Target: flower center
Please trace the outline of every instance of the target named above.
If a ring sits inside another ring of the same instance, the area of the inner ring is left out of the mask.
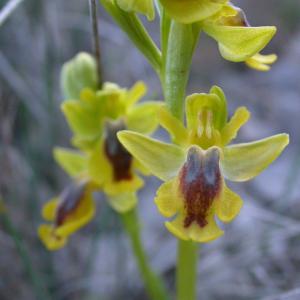
[[[65,220],[71,213],[75,211],[83,197],[85,192],[86,182],[81,182],[79,183],[74,183],[66,187],[63,191],[60,196],[60,201],[57,207],[56,212],[55,224],[57,227],[63,224]]]
[[[179,179],[180,177],[180,189],[184,198],[185,203],[186,216],[184,222],[184,227],[188,227],[195,221],[200,227],[204,227],[207,223],[206,218],[213,201],[218,195],[220,192],[222,184],[221,174],[219,166],[219,162],[220,156],[218,148],[212,148],[204,152],[199,148],[194,146],[189,149],[187,159],[180,172]]]
[[[106,131],[106,135],[105,139],[104,146],[105,153],[112,166],[113,169],[114,181],[129,180],[132,178],[131,168],[132,162],[132,158],[131,154],[127,151],[119,141],[117,137],[117,133],[118,131],[126,129],[126,127],[123,120],[119,120],[113,122],[111,121],[107,122],[105,127]]]

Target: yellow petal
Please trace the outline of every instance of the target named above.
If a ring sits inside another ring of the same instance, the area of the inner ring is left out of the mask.
[[[158,111],[162,104],[161,102],[155,101],[146,101],[148,102],[138,105],[134,106],[133,108],[128,111],[127,117],[127,121],[126,123],[129,130],[135,131],[144,134],[149,134],[156,130],[158,126]]]
[[[137,202],[138,200],[135,192],[123,192],[125,193],[114,195],[116,196],[108,196],[108,202],[112,207],[114,209],[119,213],[125,213],[129,211],[134,208],[137,204]]]
[[[54,156],[55,159],[62,168],[71,176],[77,176],[83,173],[87,168],[87,159],[81,152],[67,149],[59,147],[56,147],[53,152]]]
[[[180,0],[162,0],[160,1],[166,10],[166,11],[172,18],[181,23],[192,23],[200,21],[213,15],[219,11],[222,7],[226,0],[222,1],[222,0],[217,1],[209,0],[184,0],[186,1]]]
[[[59,203],[59,197],[58,199],[57,197],[50,200],[43,206],[42,213],[43,218],[47,221],[51,221],[51,222],[55,220],[56,212],[57,207]]]
[[[70,235],[84,226],[91,221],[95,213],[95,204],[93,199],[92,198],[91,192],[87,191],[86,192],[84,196],[81,200],[78,205],[72,213],[70,213],[64,222],[62,226],[59,226],[56,230],[57,235],[64,237],[66,237]]]
[[[38,229],[38,233],[39,237],[48,250],[53,251],[58,250],[65,246],[65,245],[67,241],[67,237],[62,237],[58,235],[57,234],[54,228],[51,225],[41,224]]]
[[[221,197],[220,198],[215,200],[216,202],[216,214],[219,219],[223,222],[231,222],[239,213],[243,205],[243,202],[239,195],[238,195],[226,186],[224,186],[224,189]]]
[[[128,92],[126,98],[127,98],[126,103],[127,107],[129,107],[133,106],[137,102],[145,95],[147,91],[147,87],[143,81],[138,81]]]
[[[174,220],[170,222],[166,222],[165,224],[169,231],[179,238],[185,240],[191,240],[197,242],[204,243],[212,241],[218,238],[224,234],[224,233],[217,225],[212,214],[208,215],[206,221],[207,219],[208,224],[202,228],[198,224],[194,222],[188,227],[184,227],[184,217],[181,212]]]
[[[277,55],[273,54],[267,55],[262,55],[258,53],[252,57],[248,58],[245,62],[249,67],[255,69],[259,71],[269,71],[271,67],[269,66],[272,64],[277,60]]]
[[[236,137],[238,132],[243,125],[248,121],[250,117],[250,113],[247,109],[246,107],[241,107],[236,110],[234,114],[230,120],[224,127],[221,132],[222,142],[223,145],[227,145],[230,142]]]
[[[182,122],[181,122],[169,112],[165,106],[164,106],[160,108],[159,113],[159,117],[160,125],[168,131],[171,136],[172,140],[175,144],[181,145],[185,145],[187,142],[188,137],[188,133]]]
[[[155,197],[154,201],[156,204],[158,208],[160,213],[164,216],[168,218],[171,217],[177,213],[183,206],[183,201],[181,197],[179,196],[178,191],[178,183],[176,179],[174,179],[162,184],[157,191],[156,197]]]
[[[241,144],[225,147],[224,152],[224,159],[221,160],[221,166],[223,175],[228,179],[232,181],[247,181],[258,175],[272,163],[281,153],[289,143],[289,136],[286,134],[279,134],[254,142]]]
[[[129,131],[121,131],[117,134],[120,141],[127,150],[147,168],[148,168],[151,173],[163,180],[166,181],[176,176],[180,168],[185,160],[185,151],[179,147],[171,144],[164,143],[137,133]]]

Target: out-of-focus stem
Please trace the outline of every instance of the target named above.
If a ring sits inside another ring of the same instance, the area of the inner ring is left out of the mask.
[[[141,241],[140,230],[140,226],[138,216],[136,211],[137,210],[133,209],[126,213],[122,214],[122,219],[123,223],[131,242],[132,249],[134,254],[142,277],[144,281],[146,290],[150,297],[154,300],[169,300],[168,294],[164,286],[163,281],[152,269],[150,265]]]
[[[89,1],[90,7],[90,12],[92,27],[93,38],[94,52],[95,57],[97,65],[98,84],[98,88],[101,89],[103,84],[103,80],[101,62],[101,54],[99,38],[98,23],[97,7],[96,0],[91,0]]]
[[[197,271],[198,245],[195,243],[187,241],[178,240],[177,257],[177,265],[176,282],[177,296],[177,300],[196,300],[196,285]]]

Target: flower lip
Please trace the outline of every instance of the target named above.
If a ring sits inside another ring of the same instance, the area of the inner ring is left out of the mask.
[[[65,220],[71,213],[75,211],[78,206],[84,195],[87,183],[84,181],[83,181],[71,184],[65,188],[61,194],[59,203],[56,210],[55,225],[57,227],[63,224]]]
[[[207,226],[207,216],[215,198],[220,194],[222,186],[222,177],[219,165],[220,157],[219,149],[215,147],[209,148],[206,152],[196,146],[192,146],[188,151],[187,155],[187,159],[180,172],[179,177],[179,185],[180,191],[184,199],[184,207],[186,212],[186,216],[184,222],[184,227],[189,227],[194,221],[201,227]]]
[[[132,179],[132,175],[131,171],[132,161],[133,159],[131,155],[123,146],[119,141],[117,137],[118,131],[127,129],[123,119],[115,121],[106,121],[105,127],[106,133],[105,131],[104,150],[106,155],[108,159],[112,165],[114,178],[115,181],[128,180]]]

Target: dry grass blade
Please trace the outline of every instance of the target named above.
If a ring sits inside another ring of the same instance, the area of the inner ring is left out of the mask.
[[[13,12],[24,0],[11,0],[4,6],[5,7],[1,9],[0,14],[0,27],[5,21]]]

